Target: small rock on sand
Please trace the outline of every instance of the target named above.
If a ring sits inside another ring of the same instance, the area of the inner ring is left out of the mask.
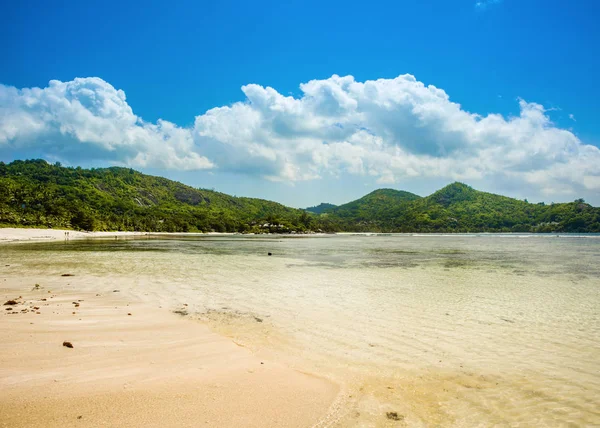
[[[66,273],[61,275],[63,277],[70,277],[75,276],[74,274]]]
[[[16,305],[19,303],[15,300],[9,300],[3,304],[6,306],[7,305]]]
[[[387,412],[386,415],[387,418],[391,420],[400,421],[404,420],[404,415],[400,415],[396,412]]]
[[[64,348],[65,347],[70,348],[74,348],[74,347],[71,342],[65,341],[63,343]]]

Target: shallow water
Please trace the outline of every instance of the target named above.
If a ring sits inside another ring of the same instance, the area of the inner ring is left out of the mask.
[[[0,273],[5,277],[26,275],[33,278],[72,272],[71,286],[106,292],[118,288],[129,298],[139,298],[208,323],[212,328],[260,354],[284,360],[294,367],[329,377],[345,387],[327,422],[345,426],[573,426],[600,425],[600,236],[512,235],[340,235],[317,237],[245,236],[120,239],[0,246]]]

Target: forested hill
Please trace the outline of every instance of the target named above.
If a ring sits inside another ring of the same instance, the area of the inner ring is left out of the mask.
[[[420,196],[408,192],[391,189],[378,189],[357,200],[335,207],[324,210],[328,217],[332,219],[341,229],[351,231],[389,231],[394,230],[395,220],[411,202],[420,199]]]
[[[378,190],[358,200],[327,211],[323,216],[328,216],[334,224],[339,224],[343,230],[378,232],[583,232],[600,232],[600,208],[595,208],[580,199],[570,203],[551,204],[547,205],[543,203],[535,204],[507,197],[479,191],[461,183],[453,183],[427,197],[422,198],[409,193],[390,190]]]
[[[274,202],[258,199],[231,196],[210,190],[196,189],[168,179],[142,174],[131,169],[114,167],[96,169],[66,168],[57,164],[53,165],[41,160],[15,161],[9,164],[0,163],[0,225],[40,226],[89,230],[183,231],[256,232],[280,231],[284,232],[308,230],[311,226],[317,231],[320,227],[320,222],[301,210],[286,207]]]
[[[329,203],[322,203],[316,206],[305,208],[305,211],[311,212],[317,214],[321,214],[336,207],[337,206]]]
[[[262,233],[267,232],[343,231],[382,232],[600,232],[600,208],[595,208],[581,200],[563,204],[534,204],[506,197],[478,191],[460,183],[454,183],[426,197],[391,189],[377,190],[355,201],[339,206],[319,205],[316,213],[290,208],[274,202],[252,198],[236,197],[205,189],[196,189],[168,179],[146,175],[127,168],[103,168],[95,169],[67,168],[41,160],[0,163],[0,226],[17,226],[67,228],[90,230],[125,230],[183,232],[205,231]]]

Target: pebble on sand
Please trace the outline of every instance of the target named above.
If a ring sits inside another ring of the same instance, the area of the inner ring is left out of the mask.
[[[65,347],[70,348],[74,348],[74,347],[71,342],[65,341],[63,343],[64,348]]]
[[[400,415],[396,412],[387,412],[386,415],[388,419],[398,421],[404,420],[404,415]]]

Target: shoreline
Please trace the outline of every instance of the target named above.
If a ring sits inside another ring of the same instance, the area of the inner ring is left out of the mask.
[[[149,234],[145,232],[86,232],[70,230],[56,229],[16,228],[0,228],[0,243],[43,242],[61,241],[68,240],[64,233],[69,232],[68,239],[110,238],[119,237],[125,237],[144,236]]]
[[[88,239],[109,239],[123,237],[162,236],[174,237],[191,236],[250,236],[275,235],[273,234],[245,234],[225,232],[208,232],[204,233],[198,232],[145,232],[115,231],[111,232],[99,231],[86,232],[62,229],[12,228],[7,227],[5,228],[0,228],[0,244],[9,243],[19,243],[28,242],[30,243]],[[302,237],[326,236],[332,234],[311,233],[313,234],[285,234],[285,236],[301,238]],[[65,232],[69,233],[68,237],[65,236]]]
[[[150,237],[191,237],[196,236],[200,237],[221,236],[283,236],[287,238],[297,238],[339,236],[361,236],[365,237],[376,236],[437,237],[494,237],[517,238],[577,238],[600,239],[600,234],[588,233],[513,233],[491,232],[455,233],[395,233],[373,232],[347,232],[325,233],[295,234],[245,234],[225,232],[162,232],[100,231],[86,232],[62,229],[34,228],[20,228],[0,227],[0,245],[5,244],[48,242],[89,239],[105,239],[139,237],[145,236]],[[69,233],[68,239],[65,235],[65,231]]]

